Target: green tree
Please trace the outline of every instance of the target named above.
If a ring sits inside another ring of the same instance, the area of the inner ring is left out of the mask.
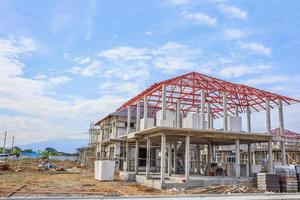
[[[51,147],[46,147],[44,151],[40,151],[40,152],[42,156],[47,158],[52,155],[57,155],[60,153],[58,152],[53,148]]]
[[[11,151],[12,154],[20,154],[22,150],[20,149],[22,148],[20,148],[16,146],[12,148]]]
[[[44,151],[46,151],[50,153],[57,153],[57,152],[54,148],[50,147],[47,147],[47,149],[46,147]]]

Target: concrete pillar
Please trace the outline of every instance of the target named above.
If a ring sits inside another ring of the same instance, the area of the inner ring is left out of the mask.
[[[210,123],[211,125],[211,129],[215,128],[214,127],[214,119],[212,113],[211,114],[211,119],[210,117],[211,121]]]
[[[200,160],[201,155],[200,152],[200,144],[197,144],[196,151],[196,162],[197,170],[197,174],[200,174],[201,173],[200,169],[201,165]]]
[[[149,178],[150,176],[150,159],[151,153],[150,155],[151,149],[151,142],[150,138],[147,138],[146,141],[146,150],[147,148],[146,153],[146,177]]]
[[[206,128],[210,129],[212,128],[211,125],[211,106],[209,101],[207,104],[207,120],[208,126],[207,124],[208,127]]]
[[[251,114],[250,107],[248,104],[247,109],[247,130],[250,134],[251,130]]]
[[[147,123],[148,119],[147,121],[148,115],[148,98],[146,95],[144,98],[144,125],[143,129],[146,129],[147,127]]]
[[[235,109],[235,116],[239,116],[238,106],[236,104]]]
[[[201,129],[205,129],[205,91],[203,88],[201,91]]]
[[[166,146],[166,136],[167,135],[163,134],[161,136],[161,171],[160,175],[161,185],[165,183],[165,162]]]
[[[271,134],[271,120],[270,107],[270,103],[268,98],[265,99],[266,103],[266,122],[267,134]]]
[[[127,106],[127,134],[131,133],[130,132],[130,128],[131,118],[131,107],[129,106]]]
[[[172,150],[171,141],[169,141],[168,144],[168,176],[171,176],[172,172]]]
[[[253,150],[252,163],[254,166],[256,163],[255,150]],[[255,145],[256,145],[256,144],[255,143]]]
[[[176,104],[176,128],[180,128],[180,121],[181,117],[180,112],[180,101],[179,98]]]
[[[136,131],[140,131],[140,100],[138,100],[136,107]]]
[[[185,141],[185,179],[187,184],[189,183],[190,167],[190,150],[189,152],[190,148],[190,137],[191,136],[187,135]]]
[[[135,173],[137,176],[138,172],[138,165],[139,161],[138,163],[139,159],[139,143],[137,139],[136,138],[135,144],[136,142],[135,149]]]
[[[249,176],[252,177],[252,168],[251,161],[252,157],[251,159],[252,155],[251,157],[251,144],[250,143],[247,145],[248,149],[248,160],[249,172]]]
[[[280,133],[281,137],[285,136],[284,135],[284,124],[283,107],[282,100],[280,99],[278,103],[279,103],[279,119],[280,129]],[[282,164],[285,165],[287,164],[286,158],[286,154],[285,139],[283,138],[281,139],[284,139],[284,141],[281,141],[281,154]]]
[[[166,97],[166,86],[164,85],[162,85],[162,119],[165,120],[166,120],[166,104],[167,106]]]
[[[125,172],[129,172],[130,170],[130,154],[129,143],[130,142],[126,141],[126,148],[125,146],[126,150],[126,159],[125,168]]]
[[[228,121],[227,106],[227,94],[225,91],[223,94],[223,116],[224,114],[223,119],[223,131],[228,131]]]
[[[266,98],[266,120],[267,134],[271,134],[271,118],[270,107],[270,103],[268,98]],[[272,141],[268,141],[268,158],[269,156],[268,163],[268,171],[271,172],[273,171],[272,153]]]
[[[236,171],[236,178],[240,178],[240,144],[239,139],[236,139],[235,142],[236,158],[236,167],[235,165]]]
[[[211,169],[212,154],[212,145],[211,141],[209,141],[207,147],[207,174],[205,175],[209,175],[209,173]]]
[[[173,157],[174,155],[173,159],[173,163],[174,167],[173,165],[174,169],[173,168],[174,172],[172,173],[176,174],[177,172],[177,141],[174,141],[174,152]]]
[[[273,147],[271,139],[269,142],[268,140],[268,172],[272,173],[273,171],[273,162],[272,158],[274,157],[272,155]]]

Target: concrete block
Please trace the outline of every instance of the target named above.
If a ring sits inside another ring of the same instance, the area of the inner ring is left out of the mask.
[[[241,132],[242,130],[242,118],[238,116],[229,116],[228,121],[229,119],[229,131],[237,132]]]
[[[160,110],[156,112],[156,125],[159,126],[175,127],[175,113],[176,112],[172,111],[167,110],[166,113],[166,118],[167,119],[163,120],[163,115],[162,110]]]
[[[105,160],[96,160],[95,163],[95,179],[102,181],[108,181],[113,180],[114,169],[115,161]]]
[[[196,113],[188,113],[186,117],[184,118],[183,119],[183,128],[191,128],[200,129],[201,127],[201,115]],[[205,122],[205,130],[207,127],[207,122]]]
[[[147,124],[146,129],[149,128],[153,127],[154,125],[154,118],[147,118]],[[145,118],[142,118],[140,121],[140,130],[144,130]]]

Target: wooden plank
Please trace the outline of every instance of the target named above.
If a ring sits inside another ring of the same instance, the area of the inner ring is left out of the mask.
[[[6,197],[7,198],[11,197],[13,195],[18,191],[19,191],[23,188],[27,186],[25,183],[24,185],[23,185],[20,187],[19,187],[13,191],[9,193]]]

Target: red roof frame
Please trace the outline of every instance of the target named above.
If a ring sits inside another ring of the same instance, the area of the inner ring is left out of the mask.
[[[139,94],[130,99],[121,106],[117,111],[123,110],[128,106],[135,106],[137,102],[147,96],[148,97],[149,107],[153,108],[154,112],[161,108],[162,98],[162,86],[166,86],[167,105],[167,109],[173,110],[178,99],[180,99],[181,105],[181,110],[184,112],[194,112],[197,110],[197,106],[201,106],[201,91],[203,88],[206,92],[205,97],[205,101],[211,103],[211,111],[214,118],[223,117],[223,94],[225,91],[228,95],[228,101],[227,106],[228,112],[234,114],[236,106],[239,113],[245,112],[247,106],[249,106],[252,111],[258,111],[267,109],[265,103],[267,97],[269,100],[271,109],[272,108],[278,107],[278,100],[282,100],[284,105],[289,105],[295,103],[300,103],[300,100],[295,99],[251,87],[246,85],[233,83],[195,72],[191,72],[189,73],[154,84]]]
[[[285,129],[284,130],[283,137],[290,140],[296,139],[300,139],[300,135],[298,133]],[[278,136],[282,135],[280,133],[280,128],[275,128],[277,129],[273,129],[271,132],[272,135]]]

